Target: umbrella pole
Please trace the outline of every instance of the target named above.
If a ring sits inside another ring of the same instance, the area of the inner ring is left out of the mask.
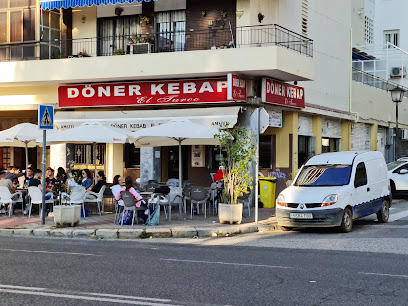
[[[29,142],[25,141],[25,159],[26,163],[25,167],[26,166],[25,168],[27,169],[29,161],[28,160],[28,143]]]
[[[93,145],[93,152],[94,168],[94,183],[96,186],[97,182],[97,177],[96,179],[97,172],[96,157],[96,142],[94,142]]]
[[[182,152],[181,139],[178,140],[179,144],[179,187],[183,188],[182,187]],[[182,211],[181,204],[179,204],[179,220],[181,220]],[[170,211],[169,209],[169,213],[170,215]],[[170,221],[170,216],[169,219]]]

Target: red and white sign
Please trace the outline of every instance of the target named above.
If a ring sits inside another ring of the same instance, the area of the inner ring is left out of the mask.
[[[228,86],[228,80],[224,78],[219,79],[206,79],[148,82],[114,83],[83,85],[62,86],[58,87],[59,107],[79,107],[112,106],[145,105],[170,104],[210,103],[217,102],[224,102],[235,99],[228,99],[229,91],[233,92],[232,86]],[[242,90],[238,96],[242,97]],[[232,93],[231,98],[237,95]],[[246,81],[245,83],[245,93],[246,91]]]
[[[262,83],[262,102],[264,102],[286,106],[298,108],[304,108],[305,106],[304,88],[277,81],[267,78],[263,78]]]
[[[246,78],[244,77],[238,76],[230,73],[227,78],[228,82],[228,100],[241,101],[247,101],[247,93]]]

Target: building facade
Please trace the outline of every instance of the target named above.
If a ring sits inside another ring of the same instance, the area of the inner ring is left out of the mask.
[[[12,1],[0,1],[0,82],[0,97],[2,130],[20,122],[36,122],[38,104],[53,104],[56,108],[56,124],[61,128],[69,128],[80,124],[97,122],[132,131],[173,120],[185,119],[211,126],[245,126],[253,133],[255,113],[260,109],[262,132],[259,136],[259,165],[262,175],[279,177],[279,188],[295,175],[301,165],[312,155],[330,151],[378,149],[386,153],[387,132],[395,119],[383,109],[369,103],[391,103],[387,93],[351,79],[355,76],[352,63],[353,29],[365,28],[355,1],[295,0],[205,0],[110,1],[112,4],[83,6],[83,1]],[[108,182],[117,174],[163,181],[178,176],[178,147],[135,147],[131,144],[98,144],[96,165],[107,172]],[[221,157],[212,146],[183,146],[183,177],[201,185],[209,185],[212,173],[217,170]],[[87,144],[52,145],[49,150],[51,165],[80,168],[92,166],[93,147]],[[16,148],[3,148],[3,166],[25,160],[22,152]],[[38,153],[33,149],[31,159],[34,163],[41,158],[33,159]],[[402,124],[408,122],[403,115]]]

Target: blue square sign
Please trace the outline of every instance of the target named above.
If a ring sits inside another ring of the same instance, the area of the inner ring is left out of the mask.
[[[50,105],[39,105],[38,112],[38,125],[40,129],[54,129],[54,106]]]

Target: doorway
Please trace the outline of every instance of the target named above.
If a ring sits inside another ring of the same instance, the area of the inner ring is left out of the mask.
[[[179,146],[171,146],[169,147],[162,147],[162,171],[163,169],[162,176],[162,181],[166,181],[171,178],[179,178]],[[182,146],[182,160],[183,180],[188,179],[188,146]]]

